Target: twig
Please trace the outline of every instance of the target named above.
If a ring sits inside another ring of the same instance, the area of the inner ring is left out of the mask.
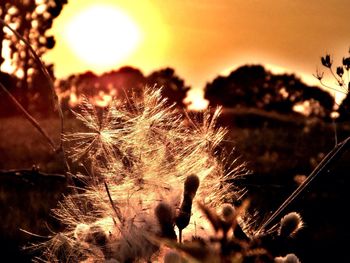
[[[112,198],[111,197],[107,183],[104,180],[104,185],[108,196],[112,207],[116,214],[120,222],[124,221],[123,220],[121,213],[121,210],[120,212],[119,208],[116,207]]]
[[[330,164],[333,159],[343,152],[345,146],[349,144],[350,142],[350,137],[348,137],[333,148],[324,158],[313,171],[297,189],[285,200],[282,204],[265,222],[259,229],[256,234],[260,234],[262,230],[272,222],[276,217],[280,215],[283,210],[306,188],[325,168],[326,167]]]
[[[44,236],[33,233],[28,231],[21,228],[19,228],[19,230],[25,233],[35,237],[43,238],[48,239],[54,237],[52,236]]]
[[[51,147],[54,152],[57,150],[53,141],[48,135],[47,133],[40,125],[35,119],[35,118],[30,115],[26,110],[17,100],[6,88],[0,81],[0,86],[1,88],[8,96],[15,105],[21,112],[25,117],[43,136]]]

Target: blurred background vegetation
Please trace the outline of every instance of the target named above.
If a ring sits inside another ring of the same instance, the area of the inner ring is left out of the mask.
[[[243,65],[226,76],[217,76],[203,88],[210,107],[223,106],[223,112],[218,123],[228,128],[228,134],[223,146],[229,153],[234,147],[235,151],[231,158],[239,157],[253,173],[246,178],[235,182],[246,188],[254,206],[263,213],[269,213],[279,205],[306,177],[335,145],[336,141],[341,141],[350,135],[350,92],[340,105],[336,105],[333,95],[317,86],[309,86],[292,74],[274,74],[260,65]],[[0,229],[0,242],[6,245],[7,255],[18,255],[20,260],[24,260],[18,252],[19,246],[34,238],[18,230],[22,228],[36,233],[47,234],[46,222],[54,226],[56,221],[50,217],[50,209],[54,208],[62,193],[67,192],[66,181],[62,176],[65,172],[62,156],[52,151],[43,140],[41,136],[27,121],[6,94],[0,90],[0,211],[2,222]],[[98,75],[92,72],[74,74],[64,79],[55,79],[55,87],[65,116],[65,131],[70,132],[79,129],[81,125],[72,117],[71,110],[75,110],[81,100],[82,96],[86,96],[97,107],[102,109],[108,105],[112,98],[122,101],[132,92],[140,92],[146,85],[151,86],[163,87],[163,96],[168,98],[169,104],[175,103],[180,111],[190,105],[186,100],[187,93],[192,88],[170,67],[163,68],[146,75],[139,69],[127,66]],[[58,144],[60,136],[60,125],[52,95],[45,78],[29,53],[28,46],[22,45],[15,36],[0,25],[0,65],[6,61],[3,52],[3,43],[9,43],[11,61],[15,69],[12,74],[0,72],[0,81],[31,115],[37,118],[40,124]],[[16,24],[15,29],[29,42],[40,57],[55,46],[54,36],[47,34],[54,20],[60,13],[67,1],[61,0],[46,0],[42,2],[47,7],[45,12],[38,10],[36,1],[0,1],[0,18],[10,24]],[[343,158],[337,166],[338,174],[318,182],[304,197],[303,202],[296,202],[294,206],[300,206],[306,217],[306,227],[320,235],[312,238],[306,236],[303,244],[310,240],[318,239],[323,241],[332,239],[335,243],[348,236],[348,231],[341,237],[336,234],[344,225],[340,224],[335,228],[336,220],[321,221],[322,213],[315,219],[308,209],[318,203],[325,213],[333,213],[334,207],[340,212],[348,197],[342,194],[346,192],[345,172],[347,159]],[[47,64],[48,68],[53,79],[55,78],[54,65]],[[312,252],[328,243],[324,242],[322,246],[315,247]],[[333,187],[324,187],[332,181]],[[312,259],[311,253],[303,258]],[[326,224],[329,229],[321,228]],[[320,234],[320,229],[327,232]]]

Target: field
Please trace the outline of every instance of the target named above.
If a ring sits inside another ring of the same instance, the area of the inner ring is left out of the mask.
[[[241,162],[246,162],[247,168],[252,171],[250,175],[233,183],[246,188],[253,207],[260,212],[260,216],[267,215],[278,207],[284,200],[316,166],[321,160],[334,146],[334,127],[329,123],[325,123],[316,119],[308,119],[299,115],[283,115],[269,112],[242,110],[224,110],[219,124],[228,127],[228,132],[224,147],[228,153],[233,150],[230,158],[239,158]],[[4,171],[0,174],[0,212],[2,216],[2,223],[0,230],[8,255],[15,253],[22,261],[24,256],[19,252],[19,246],[23,246],[29,241],[41,240],[18,230],[23,229],[43,235],[49,235],[47,224],[52,228],[59,229],[59,225],[50,215],[50,209],[55,207],[62,194],[67,192],[65,177],[59,175],[64,173],[64,166],[62,156],[52,152],[39,133],[24,119],[19,117],[1,119],[0,134],[0,170]],[[342,216],[341,207],[348,199],[343,195],[346,191],[344,180],[345,174],[348,167],[343,159],[342,164],[338,164],[338,178],[326,176],[308,189],[289,209],[300,211],[305,218],[307,227],[302,241],[298,244],[294,244],[294,250],[299,252],[306,259],[321,247],[329,245],[329,238],[337,238],[338,243],[343,236],[334,234],[343,226],[343,220],[337,219],[338,225],[332,223],[331,216],[325,216],[326,219],[314,215],[322,210],[330,210],[326,214],[335,209]],[[52,118],[40,120],[41,125],[59,143],[59,120]],[[337,126],[338,140],[340,141],[350,134],[350,128],[345,124]],[[80,128],[75,119],[68,119],[65,124],[65,131],[70,132]],[[308,248],[308,252],[302,251],[301,245],[306,245],[311,240],[316,243],[314,248]],[[328,225],[328,231],[318,231]],[[16,172],[3,172],[15,169]],[[309,210],[316,205],[316,210]],[[46,176],[41,173],[52,174]],[[80,169],[77,165],[74,169]]]

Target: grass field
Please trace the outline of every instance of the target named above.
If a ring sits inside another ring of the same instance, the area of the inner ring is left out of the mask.
[[[331,123],[325,123],[316,119],[309,119],[296,115],[287,115],[247,110],[238,110],[234,111],[224,111],[219,124],[228,127],[228,132],[226,140],[226,146],[229,151],[235,147],[235,156],[241,156],[242,161],[247,162],[249,168],[258,174],[269,176],[290,177],[296,175],[307,175],[317,164],[324,155],[333,148],[335,143],[334,134],[334,128]],[[0,118],[0,170],[19,169],[31,169],[34,164],[42,171],[49,173],[64,173],[64,165],[62,156],[52,151],[40,133],[25,119],[21,117]],[[51,118],[38,120],[41,125],[55,142],[59,144],[60,123],[58,119]],[[81,129],[80,124],[74,119],[66,119],[65,124],[65,132],[72,132]],[[337,129],[338,141],[350,134],[350,128],[346,125],[338,125]]]

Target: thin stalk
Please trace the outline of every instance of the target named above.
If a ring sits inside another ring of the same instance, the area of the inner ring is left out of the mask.
[[[346,92],[345,91],[334,88],[326,84],[321,80],[319,80],[320,84],[326,88],[330,89],[337,92],[342,92],[340,93],[346,94]]]
[[[122,219],[121,211],[116,207],[112,198],[110,194],[110,192],[108,186],[106,182],[104,182],[104,184],[109,200],[111,204],[112,208],[117,216],[120,222],[123,222],[123,217]]]
[[[48,81],[49,87],[51,91],[53,99],[56,104],[56,106],[60,120],[60,127],[61,125],[60,134],[60,145],[56,149],[57,152],[60,151],[62,152],[64,161],[69,172],[70,168],[66,158],[63,144],[64,122],[64,118],[63,114],[57,94],[56,94],[52,79],[47,69],[28,41],[15,30],[8,25],[4,20],[0,18],[0,24],[7,28],[21,41],[28,47],[30,53],[37,64]]]
[[[282,204],[265,222],[259,229],[256,234],[260,234],[262,230],[264,230],[276,217],[280,215],[283,210],[306,188],[331,162],[335,158],[341,153],[342,153],[346,145],[350,144],[350,137],[348,137],[333,148],[318,165],[313,171],[299,187],[285,200]]]
[[[329,69],[331,73],[334,78],[338,83],[338,87],[339,85],[343,90],[344,88],[345,83],[342,77],[337,77],[337,76],[334,72],[331,66]]]
[[[51,147],[54,152],[57,150],[53,141],[48,135],[47,133],[40,125],[36,120],[36,119],[29,114],[26,110],[17,100],[6,88],[0,81],[0,86],[1,88],[7,95],[15,105],[21,112],[25,117],[39,132],[46,140]]]
[[[338,143],[337,128],[337,125],[335,119],[332,119],[333,129],[334,129],[334,133],[335,147]]]

